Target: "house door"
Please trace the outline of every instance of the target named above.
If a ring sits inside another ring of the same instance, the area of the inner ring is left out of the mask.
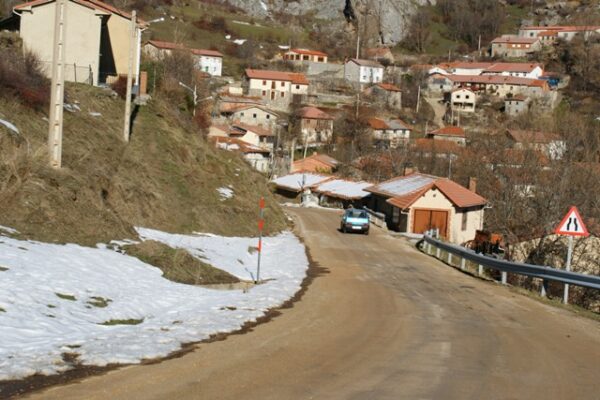
[[[448,211],[430,210],[415,210],[413,216],[413,233],[423,233],[428,230],[439,228],[440,236],[447,237],[448,219]]]

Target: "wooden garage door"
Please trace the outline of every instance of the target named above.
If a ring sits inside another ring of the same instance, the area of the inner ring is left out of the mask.
[[[413,233],[423,233],[428,230],[438,228],[442,237],[447,237],[448,219],[448,211],[430,210],[414,210]]]

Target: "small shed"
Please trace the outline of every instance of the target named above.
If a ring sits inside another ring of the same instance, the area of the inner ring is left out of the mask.
[[[371,194],[363,189],[372,186],[372,183],[364,181],[356,182],[338,178],[334,178],[315,185],[311,189],[314,194],[318,196],[318,201],[320,205],[333,207],[346,208],[350,205],[361,208],[368,204]]]
[[[470,190],[449,179],[419,173],[415,173],[406,176],[398,177],[364,189],[373,194],[372,209],[385,215],[388,228],[401,232],[421,234],[428,230],[438,228],[441,236],[454,243],[462,243],[473,238],[477,229],[483,229],[484,209],[488,201],[476,193],[475,181],[470,182]]]
[[[333,176],[303,171],[290,174],[274,179],[272,182],[275,187],[277,193],[289,199],[297,199],[299,195],[306,191],[310,192],[310,188],[333,178],[331,177]]]

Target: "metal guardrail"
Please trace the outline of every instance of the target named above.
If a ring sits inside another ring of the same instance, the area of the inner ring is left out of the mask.
[[[461,258],[461,269],[465,269],[465,260],[471,261],[479,265],[479,275],[482,274],[483,267],[501,271],[502,273],[502,283],[506,283],[506,273],[511,273],[538,278],[544,281],[555,281],[561,283],[600,290],[600,276],[590,275],[566,271],[545,266],[541,266],[523,263],[505,261],[476,253],[472,250],[459,246],[446,243],[424,234],[424,242],[428,247],[426,251],[429,255],[432,255],[432,247],[436,247],[436,256],[440,259],[440,250],[444,251],[448,253],[448,262],[451,263],[453,254]],[[542,294],[545,294],[544,285],[542,285]]]

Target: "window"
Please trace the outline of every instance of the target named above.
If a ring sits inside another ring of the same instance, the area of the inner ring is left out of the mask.
[[[456,95],[456,99],[460,99],[461,97],[461,95]]]
[[[263,89],[262,94],[263,97],[266,96],[266,91],[264,90]]]
[[[466,95],[465,98],[466,99],[468,100],[470,97],[469,95]]]
[[[254,120],[255,119],[257,118],[257,114],[255,112],[253,115]]]
[[[466,231],[467,230],[468,220],[468,212],[464,211],[462,214],[462,220],[461,227],[462,231]]]
[[[285,97],[285,92],[281,92],[281,97]]]
[[[300,90],[298,89],[300,89],[300,85],[296,85],[296,89]]]
[[[267,121],[268,120],[270,119],[270,115],[268,113],[266,116]]]
[[[267,85],[267,81],[265,80],[264,79],[262,83],[264,87],[265,86]]]
[[[242,118],[244,116],[244,112],[241,112],[240,115]]]
[[[280,86],[283,87],[285,86],[285,82],[281,82]]]

